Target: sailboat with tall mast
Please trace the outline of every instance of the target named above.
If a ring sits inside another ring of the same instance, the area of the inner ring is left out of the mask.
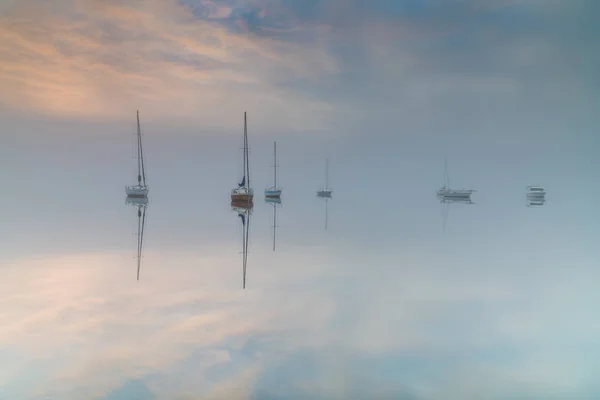
[[[126,186],[126,193],[128,197],[140,198],[144,198],[148,196],[149,189],[146,183],[146,177],[144,161],[144,156],[142,142],[142,136],[141,131],[139,113],[139,109],[137,112],[137,132],[136,136],[137,140],[137,151],[138,177],[137,175],[138,185]]]
[[[277,184],[277,151],[276,142],[274,142],[274,166],[273,164],[274,172],[274,182],[273,186],[267,189],[265,189],[264,194],[266,198],[280,198],[282,191],[282,190]]]
[[[325,188],[317,191],[317,196],[323,198],[331,198],[332,193],[332,189],[329,188],[329,159],[326,159],[326,179]]]
[[[237,188],[231,190],[231,198],[232,206],[239,207],[252,207],[253,203],[253,190],[250,186],[249,156],[248,149],[247,117],[245,111],[244,114],[244,125],[243,148],[243,177]]]
[[[445,160],[445,184],[436,192],[441,201],[444,202],[456,200],[460,202],[470,202],[470,195],[477,190],[469,189],[458,189],[458,190],[450,188],[450,181],[449,177],[448,168],[447,157]]]
[[[142,255],[144,234],[145,223],[146,217],[146,211],[148,202],[147,198],[142,198],[128,197],[126,201],[127,204],[137,207],[137,215],[138,219],[137,228],[137,279],[139,282]]]

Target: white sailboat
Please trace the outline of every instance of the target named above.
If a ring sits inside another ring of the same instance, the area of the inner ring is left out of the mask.
[[[274,167],[273,165],[274,171],[274,182],[273,186],[267,189],[265,189],[264,194],[266,198],[280,198],[282,191],[282,190],[277,184],[277,163],[276,146],[276,142],[274,142]]]
[[[244,111],[244,136],[243,159],[243,177],[237,188],[231,190],[231,198],[232,206],[239,207],[252,207],[253,201],[253,190],[250,186],[249,160],[248,149],[247,119],[245,111]]]
[[[442,202],[454,201],[455,200],[461,202],[470,202],[470,195],[477,190],[469,189],[450,189],[450,182],[448,170],[447,159],[445,161],[445,184],[441,188],[436,191],[437,195]]]
[[[138,171],[138,185],[126,186],[126,193],[128,197],[140,198],[144,198],[148,196],[149,189],[146,183],[146,177],[144,163],[144,157],[142,143],[142,139],[140,123],[139,116],[139,109],[137,112],[137,149]]]
[[[329,161],[330,160],[326,159],[326,184],[324,189],[321,189],[317,191],[317,196],[323,198],[331,198],[332,193],[332,189],[330,189],[328,184],[329,174]]]

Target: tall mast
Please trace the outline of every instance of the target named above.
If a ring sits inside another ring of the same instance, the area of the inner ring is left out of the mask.
[[[243,145],[243,178],[246,178],[247,180],[246,173],[246,111],[244,114],[244,126]]]
[[[247,126],[247,122],[246,111],[244,114],[244,150],[245,154],[244,158],[245,162],[245,168],[247,176],[247,183],[246,187],[247,191],[249,190],[250,186],[250,181],[249,164],[248,145]]]
[[[142,178],[144,186],[146,185],[146,180],[143,155],[143,150],[141,136],[141,130],[139,116],[139,110],[137,110],[137,125],[138,147],[138,185],[140,182],[140,178]],[[141,177],[139,176],[141,171]]]
[[[277,187],[277,167],[276,148],[276,141],[274,141],[274,188],[276,191]]]

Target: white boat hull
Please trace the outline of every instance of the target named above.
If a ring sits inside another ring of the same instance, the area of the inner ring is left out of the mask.
[[[270,198],[279,198],[281,195],[282,191],[279,189],[266,189],[264,192],[265,197]]]
[[[146,197],[148,196],[149,188],[146,186],[130,186],[126,187],[126,193],[128,197],[134,197],[141,198]]]

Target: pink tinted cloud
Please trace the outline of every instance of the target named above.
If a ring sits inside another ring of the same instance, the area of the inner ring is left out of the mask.
[[[133,109],[141,108],[151,118],[175,119],[202,122],[208,126],[230,127],[231,114],[248,110],[254,117],[254,121],[274,127],[279,126],[327,129],[326,122],[321,118],[332,106],[285,88],[279,84],[289,79],[312,80],[338,72],[336,63],[320,44],[303,45],[230,33],[220,24],[195,18],[188,9],[172,1],[150,1],[125,4],[113,1],[67,0],[44,4],[29,0],[15,5],[0,20],[0,84],[4,89],[0,95],[0,101],[9,107],[53,115],[65,116],[114,118],[131,115]]]

